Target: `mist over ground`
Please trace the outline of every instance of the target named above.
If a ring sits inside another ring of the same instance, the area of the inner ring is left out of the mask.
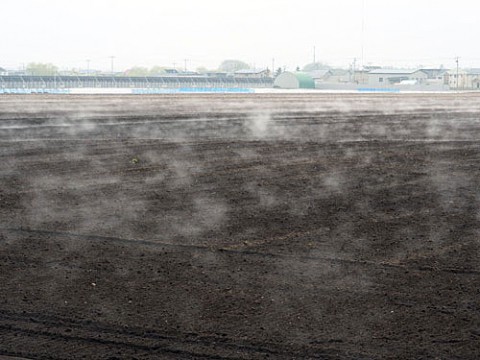
[[[372,359],[451,358],[479,358],[480,318],[477,305],[480,272],[478,230],[479,213],[480,102],[477,94],[379,95],[254,94],[250,95],[114,96],[0,96],[0,285],[0,355],[34,358],[138,358],[273,358]]]

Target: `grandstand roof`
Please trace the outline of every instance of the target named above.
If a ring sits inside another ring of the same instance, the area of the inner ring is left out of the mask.
[[[272,78],[260,77],[241,77],[237,78],[224,76],[213,76],[197,75],[187,76],[183,75],[146,76],[133,77],[123,76],[67,76],[63,75],[47,76],[15,75],[0,75],[0,83],[2,87],[7,88],[83,88],[106,88],[152,88],[159,87],[164,88],[193,87],[216,87],[220,88],[225,87],[271,87],[273,83]]]
[[[245,75],[250,74],[259,74],[268,70],[266,69],[243,69],[241,70],[235,71],[235,74],[241,74]]]

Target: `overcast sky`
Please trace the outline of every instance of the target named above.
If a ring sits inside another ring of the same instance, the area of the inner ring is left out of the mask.
[[[0,66],[13,68],[29,62],[52,62],[63,68],[85,68],[89,58],[91,68],[110,69],[110,56],[115,56],[115,70],[122,70],[133,65],[150,66],[156,65],[184,67],[184,58],[190,71],[199,67],[216,68],[223,59],[240,59],[257,67],[271,67],[274,57],[275,67],[286,66],[288,70],[313,61],[313,46],[316,46],[316,60],[335,65],[347,66],[357,57],[357,64],[362,63],[399,66],[434,65],[454,66],[454,57],[459,55],[461,64],[480,67],[480,49],[478,45],[480,2],[468,0],[445,1],[409,0],[396,1],[385,0],[171,0],[0,0],[1,17]]]

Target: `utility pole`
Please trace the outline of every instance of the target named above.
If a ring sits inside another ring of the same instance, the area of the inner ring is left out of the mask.
[[[272,77],[275,77],[275,60],[276,59],[272,58]]]
[[[456,88],[458,92],[459,86],[459,58],[457,55],[456,60]]]
[[[314,69],[317,70],[318,70],[316,66],[316,49],[314,45],[313,50],[313,61]]]
[[[111,62],[111,73],[113,76],[114,72],[114,62],[115,56],[110,56]]]
[[[354,77],[352,77],[354,84],[356,80],[355,76],[356,68],[356,63],[357,59],[355,57],[353,60],[352,70],[353,76]]]
[[[363,79],[364,61],[364,56],[365,48],[364,50],[365,36],[365,27],[366,19],[365,21],[366,13],[366,0],[362,0],[362,15],[361,34],[361,61],[362,81],[363,83]]]

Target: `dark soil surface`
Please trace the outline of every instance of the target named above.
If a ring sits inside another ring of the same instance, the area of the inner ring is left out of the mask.
[[[0,356],[36,359],[479,359],[480,347],[480,95],[226,95],[118,97],[0,96]]]

